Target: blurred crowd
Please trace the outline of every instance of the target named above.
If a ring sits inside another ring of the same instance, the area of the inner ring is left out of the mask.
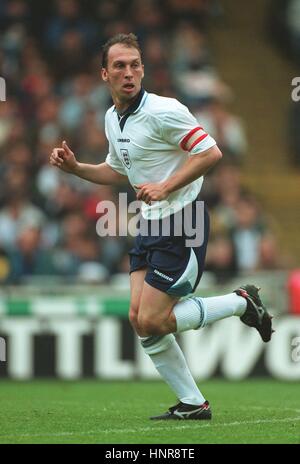
[[[288,56],[300,65],[300,0],[272,0],[269,5],[268,23],[271,36],[274,42],[282,52],[285,57]]]
[[[300,0],[273,0],[270,4],[269,27],[271,38],[274,43],[280,51],[284,58],[289,58],[291,62],[295,65],[295,69],[299,71],[294,74],[300,78]],[[300,164],[300,102],[291,101],[288,117],[287,132],[288,147],[291,154],[291,160],[294,165],[299,168]]]
[[[112,35],[122,32],[136,32],[142,47],[145,70],[144,88],[151,92],[177,98],[188,106],[204,127],[217,141],[223,153],[223,160],[207,177],[202,196],[209,206],[212,218],[212,227],[207,260],[207,268],[218,282],[223,282],[243,271],[254,271],[258,269],[276,269],[282,266],[276,241],[265,213],[256,197],[243,187],[241,176],[243,161],[247,155],[247,139],[242,121],[229,110],[232,93],[220,76],[209,47],[207,28],[210,21],[222,15],[221,4],[215,0],[114,0],[50,0],[46,3],[33,0],[0,0],[0,54],[1,74],[7,83],[7,102],[0,102],[0,283],[27,284],[43,277],[64,282],[108,282],[129,271],[127,254],[133,239],[129,237],[99,237],[96,232],[96,223],[99,218],[96,207],[102,200],[111,200],[118,204],[118,190],[112,187],[95,185],[63,173],[47,163],[53,148],[66,139],[80,161],[97,164],[104,161],[107,153],[107,143],[103,129],[104,113],[112,103],[108,92],[100,77],[101,45]],[[135,199],[133,190],[128,187],[129,202]]]

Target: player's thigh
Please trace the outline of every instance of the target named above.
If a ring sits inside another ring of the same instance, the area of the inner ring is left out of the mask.
[[[169,295],[165,292],[153,287],[146,282],[144,282],[139,307],[139,314],[138,318],[139,322],[142,326],[158,326],[163,323],[170,318],[174,305],[179,301],[180,297]]]
[[[130,304],[129,317],[130,321],[134,326],[137,322],[138,315],[141,297],[142,294],[145,277],[147,271],[146,267],[133,272],[130,275]]]

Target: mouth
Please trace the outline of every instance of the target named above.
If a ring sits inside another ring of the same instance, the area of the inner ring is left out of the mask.
[[[127,83],[123,85],[122,88],[127,91],[130,92],[134,90],[135,86],[133,83]]]

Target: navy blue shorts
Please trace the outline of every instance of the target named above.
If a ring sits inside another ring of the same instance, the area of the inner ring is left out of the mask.
[[[170,295],[181,297],[193,293],[200,282],[204,267],[209,231],[209,216],[203,202],[195,200],[178,213],[169,216],[169,223],[164,219],[153,221],[142,219],[143,226],[139,229],[143,231],[136,236],[134,248],[129,251],[130,263],[130,273],[145,268],[147,269],[145,280],[148,284]]]

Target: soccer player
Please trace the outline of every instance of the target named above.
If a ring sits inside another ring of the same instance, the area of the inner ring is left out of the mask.
[[[174,335],[192,329],[199,329],[218,320],[231,316],[238,316],[244,324],[257,329],[264,342],[270,341],[272,331],[271,319],[258,294],[259,288],[253,285],[244,285],[227,295],[207,298],[190,297],[199,283],[203,271],[209,228],[208,214],[197,209],[197,199],[201,189],[204,175],[222,156],[213,138],[209,136],[185,106],[175,99],[148,93],[141,85],[144,74],[140,48],[135,34],[120,34],[111,38],[103,47],[102,78],[109,87],[114,105],[106,112],[105,125],[106,134],[109,144],[109,152],[105,162],[95,165],[79,163],[67,142],[54,149],[50,157],[50,164],[70,173],[97,184],[116,184],[128,179],[135,190],[137,199],[142,201],[142,218],[149,231],[154,223],[158,226],[158,234],[139,234],[130,253],[130,269],[131,299],[129,317],[145,351],[150,357],[159,373],[175,393],[179,402],[165,413],[150,419],[186,419],[200,420],[211,419],[211,407],[197,387]],[[184,226],[178,234],[178,224],[175,219],[181,212],[190,212],[184,215],[194,227],[200,214],[203,218],[201,225],[203,235],[201,243],[188,245]],[[170,230],[166,235],[161,224],[167,217],[170,222]]]

